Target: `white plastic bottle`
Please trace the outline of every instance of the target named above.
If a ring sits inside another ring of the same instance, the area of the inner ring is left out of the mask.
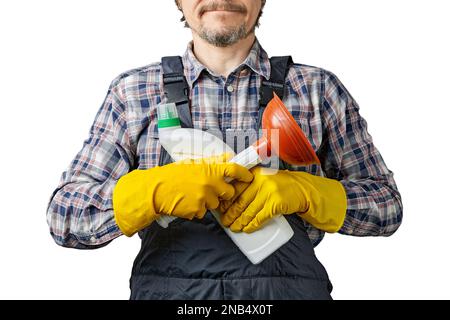
[[[158,106],[158,127],[160,144],[169,154],[176,161],[208,157],[225,153],[230,153],[234,155],[234,151],[224,142],[220,139],[212,134],[201,130],[189,128],[181,128],[175,104],[162,104]],[[260,229],[250,234],[242,232],[238,233],[233,232],[226,227],[222,226],[226,233],[253,264],[259,263],[288,241],[293,235],[293,230],[287,221],[283,216],[279,216],[270,220]],[[249,169],[257,165],[262,161],[259,156],[254,147],[251,146],[233,157],[230,161],[241,165]],[[161,216],[157,221],[164,229],[172,221],[177,218],[170,216]],[[220,212],[212,210],[213,214],[220,224]]]

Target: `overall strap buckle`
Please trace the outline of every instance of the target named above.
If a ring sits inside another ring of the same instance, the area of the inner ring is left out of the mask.
[[[188,84],[184,75],[184,70],[182,61],[181,57],[177,56],[171,56],[169,57],[163,57],[162,60],[163,82],[164,86],[164,93],[167,99],[167,103],[184,103],[189,102],[189,88]]]
[[[275,92],[282,100],[284,95],[286,87],[285,83],[288,72],[290,68],[293,63],[292,56],[282,56],[280,57],[274,57],[270,58],[271,72],[269,81],[263,80],[260,90],[260,99],[259,101],[260,107],[265,108],[266,106],[273,97],[273,92]]]

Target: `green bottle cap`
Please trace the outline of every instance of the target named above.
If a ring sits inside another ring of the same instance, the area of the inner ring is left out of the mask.
[[[180,127],[180,121],[175,103],[171,103],[167,104],[162,104],[157,106],[158,124],[158,128]]]

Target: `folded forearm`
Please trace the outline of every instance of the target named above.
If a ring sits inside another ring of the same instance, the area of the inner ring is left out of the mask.
[[[90,183],[69,183],[56,190],[53,195],[48,206],[47,215],[47,220],[50,228],[50,232],[56,243],[61,246],[85,249],[97,248],[105,245],[115,238],[122,235],[115,222],[113,213],[111,196],[114,183],[109,182],[104,184]]]
[[[347,212],[343,227],[338,231],[343,234],[358,236],[388,236],[394,233],[401,224],[403,212],[401,198],[394,181],[391,176],[385,176],[375,179],[347,180],[341,181],[347,193]]]

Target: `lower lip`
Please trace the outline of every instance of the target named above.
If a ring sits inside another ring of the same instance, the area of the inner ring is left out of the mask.
[[[216,11],[208,11],[204,13],[240,13],[242,12],[234,11],[218,10],[214,10]]]

